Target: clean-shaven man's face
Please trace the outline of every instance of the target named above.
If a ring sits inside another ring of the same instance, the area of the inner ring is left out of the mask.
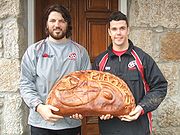
[[[108,32],[111,38],[113,45],[114,46],[118,46],[120,47],[127,46],[128,41],[129,29],[127,25],[125,20],[121,20],[117,21],[113,20],[110,22],[110,28],[109,26]]]

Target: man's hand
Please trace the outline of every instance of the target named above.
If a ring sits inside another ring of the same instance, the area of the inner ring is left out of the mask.
[[[51,105],[47,105],[39,104],[37,107],[37,112],[41,114],[40,115],[44,118],[43,119],[47,121],[52,122],[58,121],[58,120],[63,118],[63,116],[56,115],[51,112],[54,111],[59,111],[59,109]]]
[[[101,121],[102,120],[106,120],[111,119],[114,117],[112,115],[108,114],[100,116]]]
[[[79,119],[83,119],[83,116],[80,114],[76,114],[78,113],[74,114],[71,116],[70,117],[70,118]]]
[[[129,115],[119,116],[117,117],[120,119],[122,120],[120,121],[132,121],[137,119],[140,115],[143,109],[140,105],[137,105],[135,109],[130,112]]]

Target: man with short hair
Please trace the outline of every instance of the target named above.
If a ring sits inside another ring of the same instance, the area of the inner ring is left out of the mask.
[[[141,49],[133,45],[132,41],[128,39],[129,31],[128,19],[124,14],[119,11],[115,11],[110,15],[109,20],[109,26],[108,33],[111,38],[112,42],[106,51],[100,54],[95,60],[93,65],[93,69],[102,71],[109,72],[119,77],[125,81],[129,87],[135,99],[136,105],[135,109],[133,110],[127,115],[112,118],[114,117],[111,114],[103,115],[100,118],[99,123],[101,135],[150,135],[152,126],[151,115],[151,111],[155,110],[158,107],[165,97],[167,92],[167,82],[154,60],[146,53]]]

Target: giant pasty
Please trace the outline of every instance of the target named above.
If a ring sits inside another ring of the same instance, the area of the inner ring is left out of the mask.
[[[105,72],[93,70],[86,70],[82,71],[76,71],[69,74],[58,80],[52,88],[50,92],[46,101],[46,104],[50,104],[60,109],[56,113],[55,111],[52,113],[59,115],[65,116],[69,116],[76,113],[81,114],[84,116],[100,116],[104,114],[110,114],[114,116],[127,115],[135,106],[135,101],[133,96],[130,90],[125,82],[121,79],[112,74]]]

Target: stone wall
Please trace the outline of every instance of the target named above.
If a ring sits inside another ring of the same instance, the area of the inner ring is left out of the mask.
[[[180,135],[180,103],[179,105],[180,97],[180,0],[128,0],[128,16],[129,18],[131,31],[130,38],[135,44],[143,49],[153,57],[158,64],[168,81],[168,93],[165,99],[156,111],[153,112],[153,133],[156,135]],[[28,130],[27,123],[27,114],[28,110],[20,97],[18,83],[19,85],[20,69],[20,64],[22,55],[27,47],[27,28],[23,25],[27,23],[27,6],[26,8],[27,0],[1,0],[0,3],[0,70],[0,135],[27,135]]]
[[[129,19],[131,32],[130,33],[130,38],[136,45],[140,47],[153,57],[158,64],[161,70],[165,76],[168,81],[168,91],[167,95],[165,99],[156,111],[153,112],[153,131],[155,135],[180,135],[180,103],[179,105],[180,99],[180,1],[178,0],[135,0],[128,0],[128,17]]]
[[[1,0],[0,3],[0,135],[19,135],[26,134],[27,127],[25,123],[26,122],[27,110],[20,96],[19,91],[20,64],[20,58],[21,58],[23,53],[24,53],[25,48],[27,48],[27,38],[24,25],[25,15],[24,6],[25,4],[23,0]]]

